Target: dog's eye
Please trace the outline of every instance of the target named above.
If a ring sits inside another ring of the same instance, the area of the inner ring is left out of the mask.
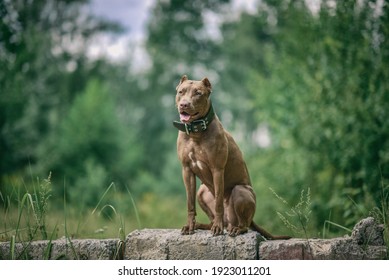
[[[195,94],[196,95],[198,96],[202,94],[202,92],[200,91],[196,91]]]

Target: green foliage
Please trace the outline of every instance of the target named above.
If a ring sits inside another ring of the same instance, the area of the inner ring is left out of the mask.
[[[336,10],[335,15],[331,15],[330,11],[322,9],[320,29],[315,29],[317,35],[325,39],[318,42],[312,54],[317,64],[310,66],[312,84],[321,86],[311,87],[311,93],[305,101],[316,104],[298,116],[300,130],[295,132],[297,139],[311,151],[316,151],[323,155],[322,160],[330,165],[343,179],[345,185],[355,189],[366,189],[371,194],[378,203],[378,187],[381,180],[380,169],[386,170],[382,173],[386,179],[388,162],[385,155],[387,151],[388,128],[385,123],[388,101],[386,93],[389,86],[386,79],[381,77],[388,75],[387,66],[383,65],[388,46],[374,41],[375,36],[386,36],[384,27],[386,18],[377,17],[369,3],[359,4],[355,1],[344,1]],[[356,195],[352,198],[361,198],[361,195]],[[315,127],[311,124],[314,117]]]
[[[51,169],[59,181],[66,177],[67,187],[67,193],[69,201],[78,201],[82,207],[89,207],[94,205],[98,197],[109,184],[114,180],[124,183],[137,173],[133,168],[141,154],[141,149],[129,149],[135,143],[135,128],[127,127],[119,120],[115,110],[115,103],[108,87],[95,80],[91,80],[83,93],[76,98],[68,113],[59,126],[59,131],[55,131],[49,147],[42,153],[51,155],[44,168]]]
[[[89,40],[97,34],[120,31],[119,25],[80,12],[88,1],[82,0],[63,1],[53,0],[39,0],[31,2],[23,1],[0,1],[0,81],[1,88],[0,99],[0,182],[5,175],[10,175],[23,169],[30,164],[40,160],[37,154],[43,140],[57,124],[57,120],[69,107],[75,93],[81,91],[89,78],[96,74],[101,66],[87,61],[85,53]],[[77,39],[78,52],[71,49]]]
[[[387,37],[388,5],[381,7],[377,1],[343,1],[332,6],[325,0],[316,15],[305,5],[305,1],[262,1],[256,14],[243,16],[239,22],[226,25],[227,39],[226,48],[242,52],[239,62],[247,67],[232,65],[226,68],[226,75],[232,78],[227,82],[242,85],[244,111],[240,115],[251,132],[259,125],[265,124],[270,128],[272,139],[272,149],[268,151],[276,158],[285,152],[291,159],[287,165],[268,173],[284,175],[297,164],[305,169],[290,177],[283,188],[297,200],[298,195],[292,188],[297,185],[309,185],[318,197],[318,201],[314,203],[314,212],[318,219],[318,226],[324,222],[330,213],[333,219],[348,226],[352,225],[381,201],[379,187],[382,181],[386,186],[389,178],[387,153],[389,130],[384,120],[388,118],[388,84],[388,44],[383,43]],[[235,79],[232,71],[239,71],[240,75]],[[252,50],[253,43],[258,46],[257,52]]]

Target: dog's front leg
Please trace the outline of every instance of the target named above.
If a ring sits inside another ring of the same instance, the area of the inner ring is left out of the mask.
[[[195,175],[188,166],[184,166],[182,169],[182,173],[184,182],[186,188],[187,202],[187,223],[182,229],[180,233],[184,235],[193,234],[195,229],[196,219],[195,221],[196,211],[196,200],[195,202],[196,196],[196,179]]]
[[[211,226],[211,231],[213,235],[219,235],[223,234],[223,230],[224,226],[223,224],[224,212],[224,168],[216,168],[213,172],[213,178],[215,194],[215,216],[212,227]]]

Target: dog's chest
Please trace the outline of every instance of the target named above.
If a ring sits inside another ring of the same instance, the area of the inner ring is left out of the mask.
[[[188,154],[188,161],[192,170],[195,171],[200,170],[200,171],[205,169],[207,167],[205,162],[203,161],[205,160],[201,160],[201,156],[203,152],[201,150],[197,152],[191,151]]]
[[[201,135],[204,137],[199,138],[195,138],[187,137],[181,132],[178,139],[178,154],[183,166],[187,169],[190,169],[203,183],[208,185],[209,187],[213,186],[213,180],[212,169],[216,166],[215,159],[216,159],[215,152],[215,147],[219,147],[212,142],[214,137],[210,138],[205,135]]]
[[[201,181],[205,183],[206,182],[211,183],[212,177],[209,164],[209,160],[206,151],[201,148],[201,147],[196,145],[186,151],[185,160],[186,164],[192,171],[197,177],[199,177]]]

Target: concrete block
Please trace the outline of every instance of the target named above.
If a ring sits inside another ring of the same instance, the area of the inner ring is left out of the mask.
[[[355,240],[349,237],[344,238],[324,239],[302,239],[280,240],[262,242],[259,246],[259,259],[266,260],[372,260],[385,259],[387,252],[387,248],[384,246],[360,245],[355,242]]]
[[[102,240],[96,239],[89,239],[71,240],[63,238],[61,239],[50,241],[46,240],[40,241],[35,241],[15,244],[14,253],[14,259],[21,259],[37,260],[48,259],[67,259],[76,260],[80,259],[85,260],[102,260],[123,259],[123,245],[121,241],[117,239],[106,239]],[[12,257],[10,245],[10,242],[0,243],[0,259],[11,259]]]
[[[259,259],[270,260],[284,260],[288,259],[309,260],[378,260],[387,258],[387,247],[385,246],[384,235],[383,236],[384,229],[383,225],[378,225],[372,216],[360,221],[354,227],[351,236],[329,239],[297,239],[274,241],[270,241],[262,242],[259,246]]]
[[[256,232],[250,231],[246,234],[235,237],[231,237],[226,234],[218,236],[212,236],[209,231],[198,230],[192,235],[181,235],[180,230],[170,229],[145,229],[132,232],[127,237],[124,259],[149,260],[192,260],[196,259],[209,260],[240,259],[245,259],[254,260],[258,258],[257,253],[257,248],[262,237]]]

